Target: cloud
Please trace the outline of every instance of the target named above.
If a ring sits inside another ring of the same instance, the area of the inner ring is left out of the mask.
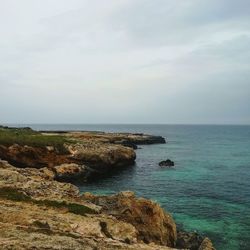
[[[224,0],[216,1],[215,0],[209,1],[190,0],[184,1],[179,0],[175,1],[167,0],[158,0],[154,1],[146,0],[147,1],[142,0],[138,1],[135,1],[126,8],[116,12],[110,20],[110,24],[117,30],[125,32],[132,42],[137,43],[138,46],[162,46],[172,44],[184,44],[196,41],[211,34],[227,30],[245,30],[249,29],[249,1],[242,0],[237,2]]]
[[[130,0],[88,1],[76,0],[68,1],[64,0],[22,1],[14,0],[8,1],[0,0],[0,84],[2,96],[0,100],[0,116],[3,122],[89,122],[121,122],[202,123],[250,123],[250,113],[245,107],[250,105],[248,94],[250,90],[248,81],[250,64],[250,22],[250,1],[206,0],[174,0]]]

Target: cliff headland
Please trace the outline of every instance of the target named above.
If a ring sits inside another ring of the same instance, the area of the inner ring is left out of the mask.
[[[139,144],[165,143],[165,138],[141,134],[89,132],[66,132],[62,131],[40,132],[34,131],[29,128],[14,128],[0,127],[0,243],[0,249],[146,249],[186,249],[209,250],[214,249],[210,240],[195,233],[188,233],[179,231],[171,215],[162,209],[158,204],[143,198],[137,198],[133,192],[126,191],[110,196],[98,196],[88,193],[80,194],[78,188],[71,183],[75,180],[88,181],[88,179],[124,167],[128,167],[134,164],[136,158],[135,149]]]

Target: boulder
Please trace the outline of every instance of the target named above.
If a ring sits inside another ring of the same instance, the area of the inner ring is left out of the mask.
[[[159,164],[159,166],[164,167],[162,166],[171,167],[175,165],[174,162],[169,159],[168,159],[164,161],[161,161]]]
[[[215,250],[215,248],[214,248],[212,243],[210,239],[206,237],[206,239],[205,237],[201,244],[198,250]]]
[[[179,248],[183,249],[198,250],[215,250],[215,249],[212,244],[212,243],[209,238],[203,236],[195,232],[189,232],[179,231],[177,235],[176,247],[179,249]]]
[[[183,249],[198,250],[203,240],[203,237],[197,233],[195,232],[189,232],[179,231],[177,235],[176,247],[179,248]]]

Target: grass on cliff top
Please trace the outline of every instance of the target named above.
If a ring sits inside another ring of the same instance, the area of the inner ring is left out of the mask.
[[[60,209],[66,209],[69,211],[68,212],[80,215],[90,214],[94,214],[97,212],[96,211],[90,208],[80,204],[74,203],[70,203],[65,201],[47,200],[36,200],[25,194],[13,188],[9,187],[4,187],[0,188],[0,198],[9,200],[13,201],[22,202],[32,203],[36,205],[43,206]]]
[[[15,144],[32,146],[37,147],[52,146],[61,151],[62,150],[64,149],[63,143],[68,142],[70,140],[62,136],[52,135],[44,135],[39,132],[33,130],[29,128],[17,128],[1,127],[0,125],[0,145],[10,146],[11,145]]]

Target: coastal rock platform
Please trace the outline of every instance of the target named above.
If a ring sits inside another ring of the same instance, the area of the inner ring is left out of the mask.
[[[33,168],[42,168],[46,167],[56,172],[59,170],[64,172],[58,173],[58,180],[63,179],[63,180],[78,179],[85,181],[93,176],[103,174],[123,167],[132,166],[135,162],[136,156],[135,149],[137,145],[159,143],[166,143],[164,138],[160,136],[155,136],[142,134],[120,133],[86,132],[80,132],[50,131],[42,132],[34,131],[29,128],[16,128],[0,127],[0,158],[7,161],[17,167],[24,168],[28,167]],[[72,169],[72,164],[74,164],[74,172]],[[66,170],[67,166],[70,169]],[[65,165],[62,167],[58,166]]]
[[[176,226],[174,221],[170,214],[163,210],[157,203],[141,198],[136,198],[133,192],[128,191],[119,193],[111,196],[97,196],[87,193],[80,195],[78,188],[71,184],[58,182],[54,180],[54,172],[46,168],[37,169],[31,168],[17,168],[4,161],[0,160],[0,249],[89,249],[93,250],[106,249],[121,249],[170,250],[176,249],[177,235]],[[205,238],[196,250],[210,250],[214,249],[209,239]]]
[[[71,183],[74,179],[86,181],[91,177],[97,174],[101,174],[133,164],[136,157],[135,151],[131,144],[141,144],[164,143],[159,137],[149,136],[141,134],[111,134],[91,132],[57,132],[41,133],[28,128],[19,129],[15,128],[0,127],[0,249],[89,249],[93,250],[106,249],[127,249],[164,250],[177,249],[210,250],[214,249],[211,242],[208,238],[195,234],[177,231],[175,222],[170,214],[162,209],[157,203],[143,198],[137,198],[133,192],[127,191],[108,196],[99,196],[88,193],[80,194],[79,189]],[[123,146],[126,142],[129,146]]]

